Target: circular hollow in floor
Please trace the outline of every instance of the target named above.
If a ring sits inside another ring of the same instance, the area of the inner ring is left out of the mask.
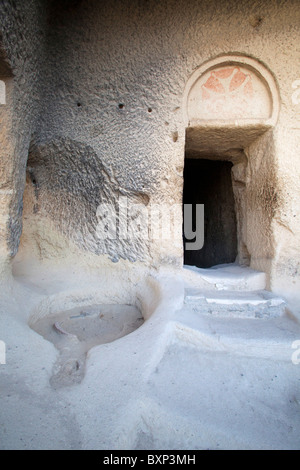
[[[142,315],[139,309],[133,305],[121,304],[97,304],[77,307],[61,312],[44,316],[31,324],[32,329],[54,344],[61,353],[54,367],[53,374],[50,381],[54,388],[80,383],[84,376],[86,354],[92,347],[114,341],[133,332],[143,324],[144,320]]]

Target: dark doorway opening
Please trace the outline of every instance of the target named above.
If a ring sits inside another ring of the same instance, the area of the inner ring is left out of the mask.
[[[208,268],[215,265],[235,262],[237,254],[237,227],[234,198],[231,174],[232,163],[228,161],[212,160],[192,158],[185,158],[184,177],[183,204],[193,204],[193,213],[197,204],[204,204],[204,245],[202,249],[196,251],[190,250],[186,250],[185,245],[186,240],[183,233],[184,249],[184,264],[195,266],[202,268]]]

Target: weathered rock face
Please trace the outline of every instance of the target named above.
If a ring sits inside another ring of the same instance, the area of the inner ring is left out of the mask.
[[[41,219],[51,221],[56,230],[67,239],[72,241],[79,249],[88,251],[97,255],[106,253],[112,261],[117,262],[120,257],[132,261],[140,260],[145,261],[149,256],[147,242],[139,237],[118,239],[118,250],[116,246],[117,231],[110,237],[101,237],[100,229],[105,227],[105,223],[99,225],[99,218],[105,217],[106,213],[97,209],[105,204],[116,217],[112,221],[116,227],[119,219],[119,201],[126,200],[128,204],[142,205],[146,208],[149,202],[149,198],[146,193],[126,189],[121,187],[110,173],[110,168],[106,169],[101,161],[101,157],[88,145],[65,138],[59,138],[49,143],[30,149],[27,167],[27,180],[25,213],[28,218],[26,226],[31,232],[32,237],[38,237],[38,227]],[[34,229],[30,228],[34,222]]]
[[[299,100],[295,94],[298,79],[299,9],[297,0],[284,2],[262,1],[221,2],[186,0],[159,2],[153,1],[56,1],[42,2],[35,0],[15,4],[7,0],[0,4],[2,47],[0,58],[0,80],[10,78],[5,105],[0,105],[1,121],[1,254],[6,260],[17,253],[20,239],[22,216],[24,224],[19,253],[35,249],[41,258],[60,256],[70,245],[75,253],[91,253],[100,267],[102,258],[138,260],[148,265],[182,264],[183,258],[181,234],[170,240],[139,237],[133,240],[115,238],[99,240],[97,209],[102,202],[117,208],[120,197],[126,196],[129,202],[148,209],[153,204],[169,205],[182,204],[184,157],[225,160],[233,162],[232,179],[236,207],[238,261],[269,273],[269,288],[294,296],[299,290],[299,259],[300,226],[296,216],[298,210],[300,165],[298,161],[299,133]],[[199,111],[202,120],[216,120],[215,109],[225,122],[199,123]],[[273,77],[275,91],[269,88],[263,70]],[[227,106],[209,101],[214,92]],[[198,69],[202,71],[190,87],[189,82]],[[242,58],[240,63],[225,58],[233,55]],[[244,95],[232,95],[241,87]],[[255,122],[240,124],[244,118]],[[138,217],[131,213],[131,221]],[[27,165],[27,183],[24,192]]]
[[[36,127],[36,122],[39,112],[39,97],[41,72],[41,65],[44,59],[43,45],[45,14],[42,3],[29,0],[26,4],[21,2],[12,2],[4,0],[0,5],[1,26],[0,31],[0,79],[5,83],[5,104],[0,104],[0,155],[1,159],[0,176],[0,279],[7,274],[7,269],[10,258],[17,253],[22,229],[22,214],[26,164],[31,136]]]

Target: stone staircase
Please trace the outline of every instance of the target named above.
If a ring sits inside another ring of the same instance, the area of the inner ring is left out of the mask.
[[[206,315],[217,317],[248,318],[276,318],[284,315],[287,307],[285,300],[273,294],[265,289],[266,280],[265,274],[245,267],[232,264],[230,265],[222,265],[207,269],[203,269],[186,266],[184,279],[185,285],[185,306],[194,311]]]
[[[247,292],[226,290],[228,291],[209,291],[205,292],[197,289],[185,289],[185,306],[189,307],[195,312],[216,317],[260,318],[274,318],[284,315],[286,311],[286,302],[281,298],[276,296],[265,290]]]

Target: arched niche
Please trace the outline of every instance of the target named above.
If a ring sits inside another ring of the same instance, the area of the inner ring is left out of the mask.
[[[267,127],[274,126],[278,117],[279,107],[279,101],[277,88],[274,78],[267,68],[254,59],[247,57],[226,55],[207,62],[197,69],[191,76],[186,85],[183,99],[186,127],[198,125],[221,126],[232,124],[236,126],[263,125]]]
[[[183,106],[186,132],[183,201],[188,204],[204,203],[206,216],[210,216],[212,220],[207,220],[205,227],[205,243],[212,242],[207,248],[207,258],[203,261],[201,253],[184,253],[184,263],[204,267],[236,261],[269,274],[274,252],[272,225],[272,220],[276,207],[276,176],[275,153],[272,130],[277,122],[280,102],[276,82],[271,72],[258,61],[252,58],[239,55],[224,55],[207,62],[196,69],[187,82],[183,96]],[[223,255],[228,252],[228,258],[223,259]]]

